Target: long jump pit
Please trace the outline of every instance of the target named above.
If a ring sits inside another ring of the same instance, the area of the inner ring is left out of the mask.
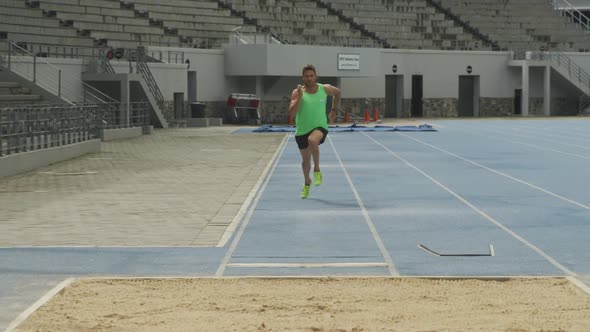
[[[590,331],[590,294],[587,287],[571,277],[512,277],[508,278],[400,277],[225,277],[221,278],[95,278],[69,279],[63,282],[16,319],[8,330],[15,331],[272,331],[519,331]]]

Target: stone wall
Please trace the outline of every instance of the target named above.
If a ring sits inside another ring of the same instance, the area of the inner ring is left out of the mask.
[[[427,99],[423,99],[423,117],[458,117],[458,100],[455,98],[429,98]]]
[[[280,101],[262,101],[261,104],[260,114],[261,118],[261,123],[266,124],[288,124],[289,117],[288,108],[291,100],[282,100]]]
[[[536,98],[530,97],[529,100],[529,116],[544,116],[543,102],[543,98]]]
[[[401,117],[404,118],[410,118],[411,116],[411,99],[404,99],[403,102],[403,113]]]
[[[551,115],[562,116],[566,116],[577,115],[579,112],[579,101],[573,98],[551,98]]]
[[[373,112],[376,107],[379,111],[379,116],[383,118],[385,101],[382,97],[377,99],[342,99],[339,107],[341,111],[349,113],[357,117],[364,118],[364,112],[365,108],[369,108],[371,118],[373,118]],[[273,124],[287,124],[289,120],[288,109],[290,102],[288,99],[283,101],[263,101],[262,106],[261,115],[262,123]]]
[[[480,97],[480,117],[493,117],[510,116],[514,114],[514,98],[490,98]]]
[[[349,112],[358,122],[364,120],[364,110],[369,108],[371,120],[376,107],[379,111],[379,117],[383,118],[385,111],[385,98],[375,98],[369,99],[359,98],[357,99],[341,99],[340,110]],[[429,98],[423,100],[423,111],[424,117],[458,117],[458,98]],[[288,124],[289,120],[288,110],[289,100],[263,101],[259,110],[262,124]],[[479,117],[492,117],[519,116],[514,114],[514,98],[489,98],[481,97]],[[552,115],[578,115],[578,101],[574,98],[552,98]],[[206,117],[213,118],[222,118],[224,123],[228,123],[228,108],[225,101],[207,102]],[[543,116],[543,98],[530,98],[529,116]],[[404,99],[401,118],[409,118],[411,114],[411,99]],[[165,113],[166,118],[173,115],[173,102],[167,102]]]
[[[364,120],[365,114],[365,110],[369,109],[369,114],[371,119],[373,119],[375,109],[377,109],[379,113],[379,118],[383,118],[385,113],[385,98],[373,98],[369,99],[363,98],[359,98],[355,99],[345,99],[341,100],[340,110],[349,112],[352,116],[351,119],[355,117],[359,118]]]
[[[162,114],[164,117],[168,122],[174,119],[175,118],[174,109],[174,101],[164,101],[163,107],[161,111],[162,111]]]
[[[213,102],[207,102],[206,104],[205,113],[205,117],[210,118],[220,118],[224,119],[226,117],[229,108],[226,101],[215,101]]]
[[[579,106],[578,101],[574,98],[551,98],[551,107],[550,105],[551,112],[550,116],[568,116],[577,115],[579,112]],[[529,100],[529,116],[545,116],[543,105],[543,98],[532,98],[532,96]],[[509,99],[508,103],[513,103],[513,101]]]

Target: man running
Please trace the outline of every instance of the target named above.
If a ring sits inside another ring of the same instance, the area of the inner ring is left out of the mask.
[[[305,85],[299,85],[292,91],[291,102],[289,108],[289,113],[295,116],[296,131],[295,138],[302,157],[302,167],[304,178],[304,185],[301,194],[301,198],[305,199],[309,196],[309,192],[311,184],[310,172],[311,168],[311,159],[313,156],[314,168],[314,183],[317,187],[322,184],[322,175],[319,164],[320,160],[319,145],[324,142],[328,133],[328,126],[326,112],[327,95],[332,96],[332,107],[330,113],[330,122],[333,123],[336,116],[335,110],[339,103],[341,94],[340,89],[328,84],[322,84],[316,83],[317,76],[315,67],[312,65],[306,65],[302,71],[302,77]]]

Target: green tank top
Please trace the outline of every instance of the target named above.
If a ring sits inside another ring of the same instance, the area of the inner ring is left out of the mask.
[[[316,93],[310,94],[303,91],[303,95],[300,104],[300,108],[296,115],[295,121],[296,129],[296,136],[304,135],[319,127],[325,128],[328,131],[328,126],[326,112],[326,108],[327,94],[324,89],[323,85],[318,83],[318,88]]]

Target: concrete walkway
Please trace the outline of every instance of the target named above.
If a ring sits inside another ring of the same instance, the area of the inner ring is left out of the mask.
[[[156,130],[154,134],[128,140],[105,142],[100,153],[92,154],[16,176],[0,179],[0,247],[43,246],[216,246],[259,178],[285,134],[231,134],[237,127],[225,126],[193,129],[176,129]]]

